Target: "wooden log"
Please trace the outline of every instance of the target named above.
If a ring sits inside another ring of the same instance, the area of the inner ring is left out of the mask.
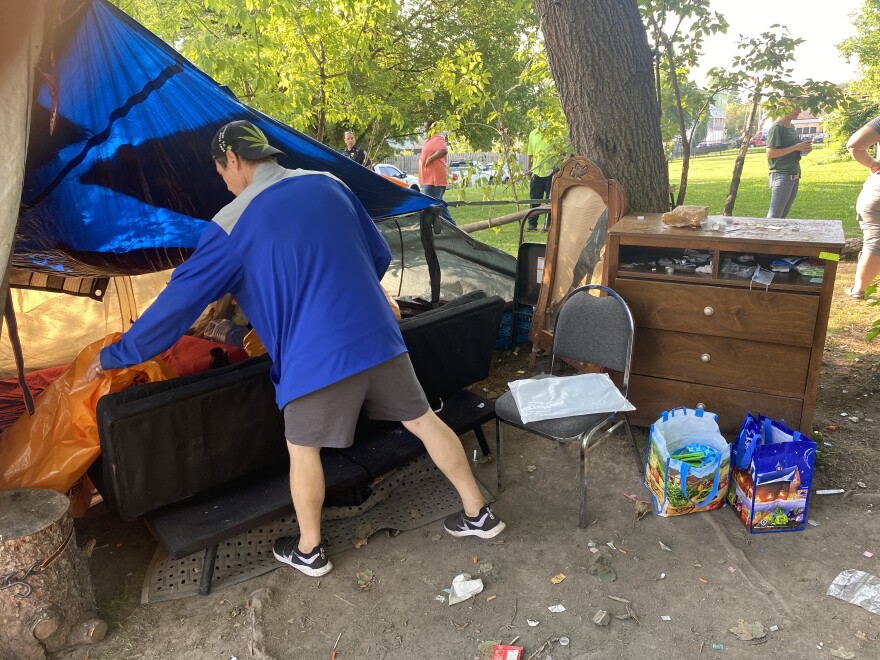
[[[97,617],[87,559],[76,543],[68,497],[54,491],[41,489],[0,490],[0,660],[21,660],[42,659],[51,654],[73,646],[100,641],[107,632],[107,624]]]
[[[495,218],[457,226],[458,228],[466,233],[470,233],[504,225],[509,223],[521,221],[528,213],[532,209],[526,209]]]

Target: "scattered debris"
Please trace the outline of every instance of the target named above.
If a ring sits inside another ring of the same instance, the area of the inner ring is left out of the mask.
[[[742,641],[750,641],[764,638],[767,635],[763,625],[758,621],[750,623],[740,618],[735,626],[729,631]]]
[[[867,488],[867,487],[866,483],[859,481],[855,484],[860,488]]]
[[[617,549],[613,541],[610,541],[605,544],[613,550],[617,550]]]
[[[779,626],[777,625],[773,625],[768,629],[772,632],[776,632],[779,630]]]
[[[442,595],[437,595],[434,600],[438,602],[442,602],[445,603],[446,601],[446,596]]]
[[[569,638],[564,636],[559,638],[559,644],[562,646],[567,646],[571,643],[570,642]]]
[[[464,573],[456,576],[453,580],[449,598],[449,604],[450,606],[472,598],[483,590],[484,586],[481,579],[472,579],[469,574]]]
[[[561,573],[550,579],[551,583],[557,585],[564,581],[566,579],[566,575]]]
[[[658,580],[662,580],[665,579],[666,575],[666,573],[661,573],[658,579]]]
[[[709,583],[709,581],[707,579],[703,578],[698,578],[697,580],[699,583],[708,585]]]
[[[598,553],[590,569],[590,573],[597,576],[601,582],[612,582],[617,579],[617,575],[612,566],[611,558],[602,553]]]
[[[551,612],[556,613],[560,613],[566,611],[566,608],[561,604],[556,604],[558,605],[549,606],[548,609]]]
[[[724,650],[724,644],[720,643],[713,643],[712,645],[712,649],[715,650]]]
[[[373,586],[374,571],[370,569],[366,569],[356,574],[358,589],[367,590]]]
[[[672,552],[672,549],[661,541],[659,541],[659,546],[660,544],[661,549],[667,552]]]
[[[496,599],[497,597],[497,595],[492,595],[487,597],[487,602],[490,602]]]
[[[523,647],[499,644],[494,646],[493,651],[492,660],[520,660],[522,657]]]
[[[558,641],[558,638],[552,637],[546,641],[535,651],[526,659],[528,660],[532,660],[542,653],[546,647],[553,643]]]
[[[607,598],[614,601],[626,604],[630,604],[631,602],[630,600],[616,596],[606,594],[606,598]]]
[[[873,553],[869,551],[865,551],[863,554],[864,557],[869,558],[867,559],[873,558],[874,554]]]
[[[599,552],[599,549],[595,547],[591,547],[590,550],[590,552],[594,554]]]
[[[672,620],[671,616],[667,615],[661,615],[660,618],[664,621],[670,621]]]
[[[635,512],[635,516],[637,521],[641,520],[646,515],[651,511],[651,505],[648,503],[636,502]]]
[[[490,573],[493,569],[494,568],[492,563],[490,563],[486,562],[486,563],[481,564],[478,570],[479,573]]]
[[[477,555],[474,555],[472,558],[472,562],[473,564],[477,564],[479,560]]]
[[[537,470],[537,466],[535,465],[528,465],[526,469],[527,472],[530,473],[534,472]]]
[[[493,651],[494,647],[501,644],[501,640],[486,640],[481,642],[478,646],[478,650],[482,657]]]
[[[813,519],[808,519],[808,524],[815,527],[815,526],[819,526],[821,524],[819,522]]]
[[[815,493],[817,495],[823,495],[840,494],[845,492],[845,489],[840,488],[838,489],[826,489],[816,490]]]
[[[594,624],[601,627],[608,626],[610,622],[610,617],[607,611],[599,609],[594,615],[593,620]]]
[[[83,551],[87,558],[91,558],[94,551],[97,545],[97,541],[95,538],[91,538],[87,542],[83,548]]]
[[[841,658],[845,660],[853,660],[856,656],[855,652],[849,651],[842,646],[835,649],[834,648],[830,649],[830,655],[837,658]]]
[[[372,523],[366,522],[358,527],[352,540],[353,544],[356,549],[360,549],[368,544],[369,538],[373,532],[373,528]]]
[[[539,621],[534,619],[528,618],[527,620],[527,624],[531,627],[535,627],[539,625]]]

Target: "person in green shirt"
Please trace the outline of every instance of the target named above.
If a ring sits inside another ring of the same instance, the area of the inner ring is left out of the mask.
[[[543,133],[547,126],[547,121],[542,121],[540,126],[531,131],[528,140],[527,150],[528,160],[527,176],[530,180],[530,199],[537,200],[549,199],[554,165],[554,160],[551,148]],[[537,215],[529,218],[528,231],[537,231]],[[539,204],[531,204],[532,209]],[[545,227],[549,228],[549,221]]]
[[[810,142],[802,141],[797,132],[790,124],[800,115],[801,109],[788,101],[787,112],[774,123],[769,130],[767,138],[767,154],[769,169],[769,186],[771,190],[771,200],[767,218],[786,218],[790,210],[798,191],[801,172],[800,159],[803,153],[809,153],[812,148]]]

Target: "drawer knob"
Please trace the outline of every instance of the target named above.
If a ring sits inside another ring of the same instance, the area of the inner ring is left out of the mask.
[[[714,314],[714,310],[712,307],[708,306],[704,308],[703,312],[705,316],[711,316]]]
[[[709,354],[704,352],[701,356],[701,358],[702,362],[706,363],[710,362],[711,358]]]

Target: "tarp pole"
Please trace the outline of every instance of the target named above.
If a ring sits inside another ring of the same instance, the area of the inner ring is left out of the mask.
[[[433,307],[439,306],[439,302],[441,279],[441,272],[434,242],[434,233],[440,234],[440,225],[443,221],[440,216],[439,208],[431,208],[420,211],[420,235],[425,254],[430,279],[431,297],[431,303]]]

